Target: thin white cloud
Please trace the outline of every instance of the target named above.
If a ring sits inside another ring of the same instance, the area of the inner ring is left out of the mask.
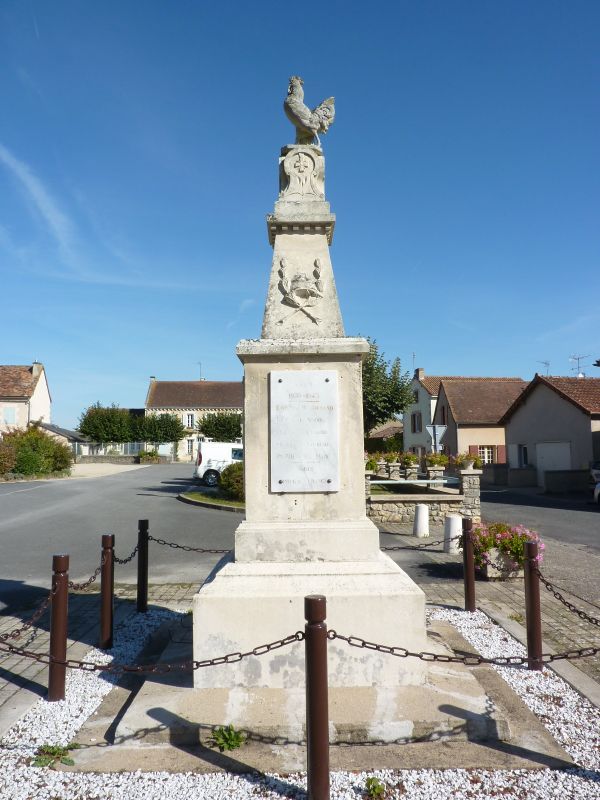
[[[29,165],[15,156],[7,147],[0,143],[0,168],[4,167],[15,180],[43,221],[45,227],[57,245],[59,258],[52,264],[46,252],[42,256],[41,248],[32,243],[27,246],[18,246],[6,228],[0,228],[0,247],[32,274],[51,279],[71,282],[75,281],[86,284],[106,285],[139,288],[154,290],[166,290],[190,292],[201,291],[222,292],[231,290],[228,284],[219,285],[213,282],[210,287],[197,285],[184,280],[179,281],[161,277],[153,278],[148,265],[138,266],[132,257],[96,230],[96,244],[106,252],[104,256],[91,256],[83,245],[76,225],[72,218],[65,213],[56,199]],[[255,301],[248,299],[241,302],[240,311],[249,307]]]
[[[585,314],[570,321],[564,324],[548,330],[538,335],[535,340],[539,342],[544,342],[559,337],[563,337],[570,334],[576,333],[594,325],[600,320],[600,315],[596,314]]]
[[[246,310],[251,307],[255,304],[255,300],[252,298],[245,298],[240,304],[239,308],[239,312],[242,313]]]
[[[27,164],[16,157],[0,142],[0,164],[4,165],[16,180],[32,202],[58,245],[64,258],[70,263],[74,256],[74,249],[75,229],[73,223],[62,210],[41,181]]]

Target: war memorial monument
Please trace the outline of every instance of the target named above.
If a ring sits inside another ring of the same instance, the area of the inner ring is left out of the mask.
[[[244,651],[259,642],[269,642],[302,628],[304,595],[321,593],[328,598],[328,626],[378,641],[395,642],[418,652],[426,645],[424,592],[379,548],[379,532],[365,513],[361,363],[370,348],[366,339],[345,336],[330,255],[336,219],[325,197],[325,158],[318,137],[334,119],[333,97],[311,111],[303,102],[302,79],[292,76],[284,109],[296,128],[296,143],[283,146],[279,160],[279,195],[272,214],[267,217],[268,237],[273,253],[261,338],[239,341],[236,352],[244,366],[244,422],[246,517],[236,530],[234,553],[221,561],[193,599],[193,656],[197,661],[222,652]],[[304,722],[304,655],[302,642],[280,651],[195,673],[195,688],[206,693],[212,707],[222,703],[223,722],[228,722],[243,707],[254,728],[300,733]],[[377,720],[383,707],[389,710],[390,692],[423,681],[422,665],[413,659],[391,659],[329,642],[329,674],[331,717],[346,728],[355,710],[365,723]]]

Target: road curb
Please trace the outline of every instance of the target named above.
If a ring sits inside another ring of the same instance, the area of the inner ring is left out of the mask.
[[[176,496],[178,500],[184,503],[210,509],[245,514],[245,508],[240,508],[232,506],[216,503],[207,502],[185,497],[183,496],[184,492]],[[185,491],[189,491],[196,487],[190,487]]]
[[[600,709],[600,685],[594,680],[565,659],[565,662],[552,662],[546,665],[562,678],[568,684],[597,708]],[[527,647],[526,629],[521,625],[493,608],[485,602],[478,603],[479,608],[488,616],[522,644]],[[557,651],[544,641],[542,643],[543,652],[556,653]]]

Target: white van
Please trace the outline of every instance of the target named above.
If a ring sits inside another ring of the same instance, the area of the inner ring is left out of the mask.
[[[202,480],[207,486],[217,486],[221,471],[230,464],[243,461],[243,445],[241,441],[233,442],[200,441],[198,449],[198,453],[194,470],[193,477]]]

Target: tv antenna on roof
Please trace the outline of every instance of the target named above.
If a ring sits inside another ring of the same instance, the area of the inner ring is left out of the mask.
[[[574,355],[569,356],[569,361],[576,362],[576,366],[572,367],[571,370],[577,373],[577,377],[585,377],[585,373],[582,372],[581,367],[581,363],[584,359],[589,357],[589,355]]]
[[[538,360],[537,364],[538,363],[539,363],[543,364],[546,368],[546,376],[548,376],[549,375],[550,361],[546,360]]]

